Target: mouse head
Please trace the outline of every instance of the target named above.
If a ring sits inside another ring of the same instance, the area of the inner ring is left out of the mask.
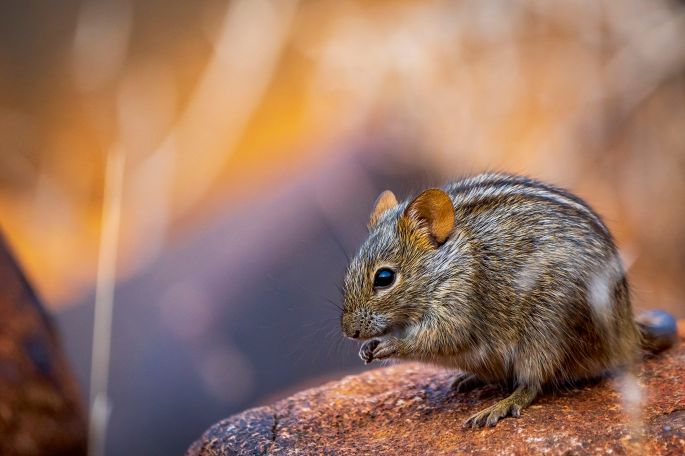
[[[386,191],[377,199],[369,224],[369,235],[350,265],[345,278],[342,323],[343,334],[348,337],[362,340],[381,336],[392,332],[405,330],[422,319],[440,283],[445,280],[438,265],[449,263],[449,256],[444,247],[454,227],[454,209],[450,197],[442,190],[432,189],[424,192],[411,202],[399,204],[392,192]]]

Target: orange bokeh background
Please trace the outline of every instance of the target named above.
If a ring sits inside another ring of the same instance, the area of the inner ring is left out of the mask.
[[[201,339],[222,311],[237,319],[264,283],[253,282],[271,263],[304,264],[300,241],[313,239],[317,211],[343,239],[359,240],[358,231],[375,198],[388,182],[400,197],[459,176],[493,170],[526,174],[566,188],[586,199],[604,218],[614,234],[629,272],[638,309],[664,309],[685,318],[685,62],[685,6],[682,1],[606,0],[595,1],[399,0],[122,0],[39,2],[31,0],[4,5],[0,11],[0,227],[45,304],[67,320],[91,303],[97,276],[107,156],[125,156],[116,265],[117,286],[158,307],[160,334],[170,334],[188,350],[209,390],[229,405],[220,413],[230,413],[313,377],[332,374],[328,366],[249,391],[260,376],[279,377],[259,370],[240,344],[229,342],[213,356]],[[221,277],[224,295],[213,296],[173,252],[206,250],[208,270],[222,257],[236,275]],[[170,258],[176,258],[174,274],[193,279],[148,296]],[[91,346],[77,338],[72,358],[87,357]],[[127,354],[138,349],[133,336],[126,346],[114,333],[113,351],[119,342]],[[341,253],[315,250],[312,256],[328,258]],[[121,435],[130,432],[128,418],[121,418]],[[122,377],[134,369],[121,361]],[[179,394],[170,394],[160,402],[173,403]]]
[[[192,6],[174,2],[160,19],[161,2],[87,2],[58,16],[66,25],[57,41],[33,50],[40,64],[23,64],[23,74],[11,74],[18,58],[2,53],[0,132],[3,136],[0,208],[2,226],[38,289],[53,309],[63,306],[93,286],[96,269],[106,153],[120,147],[127,159],[118,273],[126,277],[151,261],[163,245],[217,206],[256,198],[289,180],[320,171],[325,156],[346,153],[334,144],[349,141],[384,142],[388,161],[407,163],[443,177],[494,169],[528,173],[568,187],[587,198],[606,217],[634,265],[637,280],[650,290],[647,307],[661,303],[670,309],[685,298],[680,278],[683,256],[670,253],[683,247],[683,109],[684,23],[682,7],[672,2],[523,2],[507,6],[494,2],[386,1],[232,2],[208,1]],[[50,37],[37,27],[49,21],[47,12],[34,21],[38,40]]]

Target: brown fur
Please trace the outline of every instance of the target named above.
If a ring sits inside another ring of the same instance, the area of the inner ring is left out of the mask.
[[[385,192],[383,208],[374,210],[369,236],[350,265],[345,279],[342,330],[346,336],[368,341],[359,353],[367,360],[393,358],[433,363],[467,372],[482,382],[511,381],[520,388],[509,398],[467,420],[470,425],[495,424],[501,416],[516,415],[530,403],[544,385],[593,376],[614,368],[630,365],[640,348],[640,335],[634,320],[627,281],[612,237],[600,218],[583,201],[567,192],[527,178],[500,174],[488,174],[457,182],[439,190],[428,190],[411,202],[398,203]],[[396,275],[392,286],[374,290],[374,276],[380,268],[391,268]],[[445,200],[452,203],[444,212]]]

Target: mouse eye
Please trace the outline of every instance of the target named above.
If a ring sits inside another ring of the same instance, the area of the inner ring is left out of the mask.
[[[388,287],[394,283],[395,277],[395,273],[392,269],[384,268],[377,271],[374,278],[374,283],[373,285],[374,289],[379,288],[384,288]]]

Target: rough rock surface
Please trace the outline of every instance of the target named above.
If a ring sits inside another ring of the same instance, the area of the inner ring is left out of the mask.
[[[596,454],[685,454],[685,342],[679,341],[674,347],[657,356],[644,359],[637,382],[621,377],[596,380],[562,390],[547,392],[521,413],[520,419],[504,418],[495,428],[461,429],[461,423],[474,413],[504,397],[506,390],[495,386],[481,387],[469,393],[458,393],[448,389],[452,373],[436,368],[413,363],[381,368],[298,393],[273,405],[248,410],[217,423],[189,448],[187,456],[312,454],[321,455],[351,455],[364,454],[387,455],[460,454],[554,454],[573,455]]]
[[[0,455],[9,456],[50,455],[86,455],[86,428],[82,406],[75,383],[60,349],[59,342],[50,317],[41,305],[0,237]]]

